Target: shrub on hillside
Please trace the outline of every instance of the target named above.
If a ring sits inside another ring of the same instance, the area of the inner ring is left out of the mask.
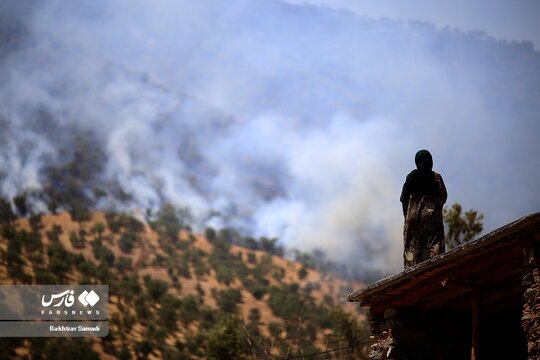
[[[260,244],[262,249],[263,250],[273,255],[279,256],[283,256],[284,250],[282,247],[277,245],[277,239],[270,239],[263,237],[262,238],[258,240]]]
[[[42,214],[40,213],[36,213],[38,214],[32,214],[29,218],[29,223],[33,233],[39,233],[39,231],[43,228],[42,219]]]
[[[81,230],[78,235],[77,232],[71,230],[70,234],[69,239],[74,249],[83,249],[85,246],[86,241],[85,234],[81,228]]]
[[[267,288],[268,280],[264,279],[265,281],[263,281],[251,278],[246,278],[242,283],[247,290],[258,300],[262,299],[262,298],[268,291],[268,286]]]
[[[60,242],[59,237],[62,233],[62,227],[56,224],[51,228],[51,229],[46,232],[46,235],[50,242],[55,243]]]
[[[135,306],[135,310],[138,320],[144,324],[146,323],[146,322],[150,317],[150,313],[148,305],[145,300],[144,297],[140,296],[136,297],[134,302]]]
[[[206,227],[205,230],[205,237],[210,243],[214,242],[217,236],[216,232],[213,228],[209,227]]]
[[[11,205],[9,201],[4,199],[5,198],[0,198],[0,222],[4,225],[11,225],[17,218],[16,214],[13,211]]]
[[[160,306],[158,314],[159,315],[160,323],[163,327],[169,331],[174,331],[177,327],[177,322],[178,314],[177,310],[181,302],[181,301],[174,297],[166,294],[161,297],[160,302]]]
[[[209,273],[209,268],[205,259],[205,254],[202,250],[198,249],[189,249],[186,251],[189,255],[189,257],[194,268],[194,272],[197,279],[201,279]]]
[[[103,223],[99,222],[93,225],[90,231],[95,237],[96,240],[101,240],[103,236],[105,229],[105,227]]]
[[[236,360],[246,358],[242,355],[246,353],[246,336],[243,330],[242,323],[238,316],[231,314],[225,314],[219,321],[213,329],[209,333],[205,342],[206,354],[208,359],[223,360]]]
[[[104,245],[100,237],[92,242],[92,248],[94,257],[99,261],[104,264],[111,266],[114,264],[115,258],[114,253],[106,246]]]
[[[191,219],[191,215],[187,209],[177,209],[171,204],[165,204],[157,213],[154,218],[149,221],[150,226],[160,235],[165,238],[166,241],[176,242],[178,239],[178,233]]]
[[[94,351],[90,342],[84,338],[50,338],[35,342],[36,338],[31,338],[30,353],[32,359],[58,359],[60,354],[62,359],[94,360],[99,360],[99,354]]]
[[[58,280],[56,276],[52,273],[46,269],[37,268],[36,270],[35,268],[35,283],[41,285],[47,285],[58,284]]]
[[[27,201],[27,193],[25,192],[20,194],[19,194],[13,198],[13,205],[14,203],[16,209],[19,216],[24,217],[26,216],[28,212]]]
[[[368,342],[370,333],[365,324],[359,324],[355,317],[345,311],[340,307],[335,307],[330,313],[332,332],[328,336],[327,342],[333,347],[341,347],[345,346],[349,347],[348,352],[357,358],[365,358],[369,350]]]
[[[114,233],[120,233],[121,230],[134,233],[140,233],[144,231],[144,224],[140,221],[134,217],[128,214],[124,213],[119,213],[107,212],[105,215],[109,229]]]
[[[256,264],[257,263],[257,259],[255,253],[251,252],[248,252],[247,257],[247,259],[248,263],[252,264]]]
[[[154,346],[152,342],[148,339],[143,339],[145,340],[138,341],[135,345],[135,352],[139,355],[138,358],[146,359],[148,356],[153,350]]]
[[[70,253],[67,252],[61,243],[56,243],[48,246],[47,252],[49,259],[48,270],[57,276],[60,282],[65,281],[66,277],[70,270],[72,264],[73,258]]]
[[[302,265],[298,271],[298,276],[300,280],[302,280],[308,275],[308,271],[304,264]]]
[[[167,283],[161,280],[155,279],[154,279],[148,275],[147,274],[144,278],[144,282],[147,289],[147,291],[150,297],[155,300],[159,300],[166,292],[168,288],[169,287]]]
[[[236,289],[227,289],[221,290],[217,293],[217,299],[218,305],[221,311],[229,313],[236,313],[238,310],[238,304],[242,302],[242,296],[240,290]]]
[[[189,295],[184,298],[180,300],[179,307],[178,306],[179,314],[179,318],[183,323],[187,325],[196,320],[200,318],[200,302],[194,295]]]
[[[119,256],[117,261],[116,262],[116,267],[120,272],[124,272],[127,270],[132,270],[132,262],[131,258],[123,256]]]
[[[259,309],[257,308],[251,308],[248,317],[248,321],[249,319],[250,323],[258,324],[261,318],[261,314]]]
[[[68,211],[70,215],[72,220],[79,223],[91,220],[91,213],[88,207],[86,206],[80,201],[76,199],[70,199],[68,202]]]
[[[8,241],[7,246],[6,259],[8,267],[14,267],[21,268],[24,262],[21,256],[22,252],[22,243],[20,238],[15,235],[11,241]]]
[[[180,260],[179,266],[178,264],[179,275],[187,279],[191,279],[191,274],[189,266],[189,257],[184,253]]]
[[[117,290],[118,295],[122,296],[126,300],[130,302],[136,295],[140,294],[142,290],[141,286],[138,281],[137,275],[130,274],[132,275],[122,277],[119,282]]]
[[[120,239],[118,244],[120,248],[124,253],[128,253],[129,254],[133,249],[135,245],[139,240],[139,236],[135,233],[131,232],[125,232],[121,234]]]
[[[280,287],[276,286],[271,286],[269,289],[269,294],[268,305],[272,311],[272,313],[276,316],[286,320],[294,318],[304,310],[304,303],[297,291],[298,289],[298,284],[284,284]]]

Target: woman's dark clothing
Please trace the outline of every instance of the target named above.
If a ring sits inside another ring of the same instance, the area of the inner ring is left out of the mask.
[[[442,208],[447,199],[447,192],[441,175],[432,171],[432,162],[430,153],[424,150],[427,154],[418,151],[415,159],[418,169],[414,170],[407,176],[400,199],[402,203],[405,218],[404,229],[404,260],[405,268],[415,265],[445,251],[444,229],[442,215]]]

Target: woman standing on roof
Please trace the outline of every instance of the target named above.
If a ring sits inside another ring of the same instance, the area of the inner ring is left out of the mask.
[[[428,150],[419,150],[414,158],[417,168],[407,175],[400,198],[405,218],[404,229],[404,260],[405,268],[415,265],[434,256],[444,253],[445,249],[444,228],[442,216],[442,208],[447,199],[447,192],[441,175],[433,171],[433,158]]]

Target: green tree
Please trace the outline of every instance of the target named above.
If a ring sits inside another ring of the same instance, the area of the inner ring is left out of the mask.
[[[177,309],[181,301],[170,295],[166,294],[161,297],[160,303],[159,314],[160,322],[168,331],[172,331],[176,330],[177,326],[176,322],[178,315]]]
[[[91,216],[89,209],[95,205],[96,199],[88,189],[94,188],[101,182],[100,176],[105,164],[105,155],[103,151],[97,134],[90,131],[78,131],[73,128],[74,132],[69,147],[60,150],[65,155],[66,161],[45,167],[44,174],[48,180],[44,186],[44,196],[50,210],[54,212],[59,208],[67,209],[74,221],[81,222],[90,220]]]
[[[123,347],[120,351],[118,355],[119,359],[122,360],[127,360],[132,359],[131,353],[129,349],[127,347]]]
[[[178,308],[179,312],[179,317],[182,322],[187,325],[196,320],[197,320],[200,314],[200,301],[193,295],[189,295],[180,301],[180,304]]]
[[[265,237],[261,237],[259,241],[262,249],[263,250],[271,254],[279,256],[283,256],[283,252],[284,252],[283,248],[277,245],[278,239],[274,238],[273,239],[269,239]]]
[[[115,256],[114,253],[106,246],[104,245],[100,237],[92,242],[92,248],[94,256],[94,257],[102,263],[109,265],[107,266],[111,266],[113,265],[115,260]]]
[[[148,293],[152,299],[157,300],[159,300],[167,291],[168,287],[169,287],[167,283],[163,281],[158,279],[154,279],[148,275],[147,274],[144,278],[144,282],[147,288]]]
[[[55,274],[60,282],[65,281],[67,273],[71,270],[71,263],[70,259],[69,254],[62,245],[61,243],[56,243],[48,246],[47,252],[49,259],[48,269],[51,273]]]
[[[141,341],[136,343],[135,347],[135,351],[138,355],[139,353],[140,358],[144,359],[148,358],[148,356],[153,350],[153,345],[151,341],[147,339],[145,339]]]
[[[462,214],[462,206],[458,203],[454,203],[451,208],[445,207],[443,211],[443,217],[446,227],[446,244],[448,249],[450,249],[473,240],[475,236],[482,232],[484,215],[472,209]]]
[[[225,289],[218,292],[217,299],[220,310],[224,312],[230,313],[234,313],[238,311],[238,304],[242,302],[242,295],[239,289]]]
[[[21,216],[26,216],[28,212],[27,199],[27,193],[23,193],[18,195],[13,198],[13,203],[14,203],[17,210],[17,213]]]
[[[69,213],[73,221],[80,223],[91,220],[91,213],[89,208],[81,201],[77,199],[71,199],[69,202]]]
[[[17,219],[16,215],[13,211],[10,202],[2,198],[0,198],[0,222],[3,224],[10,225]]]
[[[213,242],[216,238],[217,237],[216,232],[213,228],[209,227],[206,227],[205,230],[205,236],[208,241]]]
[[[72,245],[74,249],[83,249],[85,246],[86,240],[85,233],[81,230],[78,235],[76,232],[72,231],[69,238]]]
[[[346,346],[350,348],[335,355],[340,356],[344,356],[346,351],[352,359],[364,359],[368,352],[369,332],[367,328],[363,325],[358,323],[355,317],[344,310],[340,307],[334,307],[330,313],[333,331],[328,337],[327,341],[330,346],[336,348]]]
[[[155,231],[167,240],[174,243],[178,241],[178,233],[191,218],[191,215],[187,209],[177,209],[171,204],[168,203],[163,205],[156,215],[156,219],[150,222],[150,224]]]
[[[248,316],[248,320],[252,323],[258,324],[261,318],[261,314],[259,309],[257,308],[251,308]]]
[[[303,266],[298,270],[298,276],[300,280],[305,279],[308,274],[308,271],[305,265],[301,265]]]
[[[57,243],[60,241],[59,236],[63,232],[62,227],[56,224],[54,225],[53,225],[52,229],[47,231],[46,234],[47,238],[53,243]]]
[[[29,216],[29,223],[33,232],[38,234],[43,227],[42,220],[42,214],[40,213],[36,213]]]
[[[91,229],[91,233],[96,235],[96,239],[101,239],[105,230],[105,227],[103,223],[99,222],[99,223],[94,224]]]
[[[268,289],[268,280],[264,279],[256,278],[254,279],[250,277],[250,278],[243,279],[242,283],[243,283],[244,287],[258,300],[261,300],[263,296],[267,293]]]
[[[86,339],[82,338],[63,339],[57,338],[40,339],[38,338],[31,338],[30,345],[30,357],[13,357],[19,359],[23,358],[40,359],[57,359],[61,360],[66,359],[91,360],[97,360],[100,358],[98,353],[93,350],[90,342]]]
[[[293,318],[304,311],[306,305],[298,293],[298,284],[295,283],[291,284],[284,284],[280,287],[273,285],[269,288],[270,297],[267,302],[274,315],[285,320]]]
[[[22,252],[22,244],[20,236],[14,236],[14,238],[9,241],[7,245],[7,251],[5,257],[7,261],[7,267],[8,275],[12,277],[16,277],[23,272],[24,261],[21,256]]]
[[[245,334],[243,330],[242,323],[238,316],[234,314],[225,314],[219,321],[218,323],[209,333],[205,343],[207,351],[207,359],[224,360],[233,360],[246,358],[243,355],[244,352]]]
[[[122,252],[128,254],[132,251],[135,245],[139,240],[139,236],[135,233],[131,232],[123,232],[120,237],[118,244]]]

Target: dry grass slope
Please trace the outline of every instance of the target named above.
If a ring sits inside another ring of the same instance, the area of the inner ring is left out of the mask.
[[[74,221],[69,214],[44,215],[39,219],[20,219],[10,225],[4,223],[3,228],[11,228],[12,232],[4,231],[0,243],[2,258],[0,266],[0,284],[36,283],[64,283],[68,284],[103,283],[110,285],[110,337],[90,339],[85,342],[102,359],[135,358],[159,359],[163,358],[190,359],[213,357],[208,350],[211,335],[225,314],[229,313],[250,329],[247,339],[253,341],[256,337],[263,348],[268,349],[269,356],[287,353],[292,354],[313,349],[321,350],[331,348],[336,339],[335,319],[331,317],[334,308],[344,309],[345,318],[357,320],[362,318],[355,307],[346,302],[345,297],[351,288],[358,289],[362,284],[347,282],[331,274],[324,274],[293,261],[258,250],[253,250],[191,233],[185,229],[173,230],[164,223],[155,222],[148,224],[125,214],[108,214],[93,211],[88,221]],[[15,357],[36,357],[39,351],[32,340],[27,339],[18,343],[11,350]],[[290,334],[298,317],[290,315],[295,311],[302,321],[295,327],[302,330],[302,344],[295,344]],[[26,242],[31,233],[41,240],[41,247],[30,247]],[[19,261],[13,260],[16,245],[20,242]],[[237,358],[251,356],[247,353]],[[296,308],[288,308],[296,303]]]

